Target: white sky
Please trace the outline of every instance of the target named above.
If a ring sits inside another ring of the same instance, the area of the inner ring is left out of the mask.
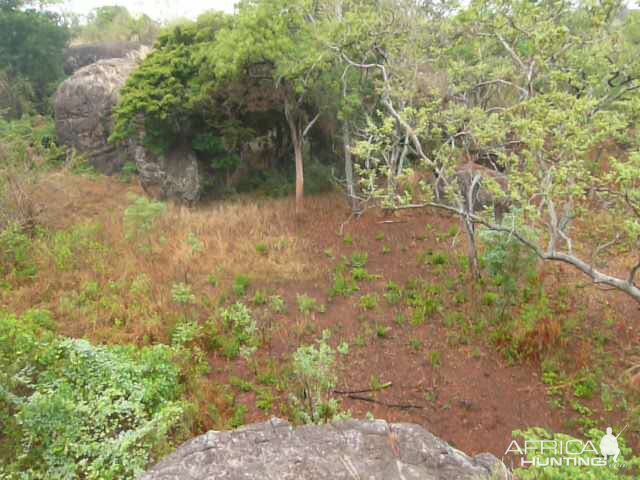
[[[207,10],[222,10],[230,13],[233,12],[233,6],[237,0],[65,0],[59,9],[73,12],[81,14],[87,14],[93,9],[97,7],[109,5],[120,5],[125,6],[131,13],[144,13],[157,20],[168,20],[181,17],[187,17],[195,19],[199,14]]]

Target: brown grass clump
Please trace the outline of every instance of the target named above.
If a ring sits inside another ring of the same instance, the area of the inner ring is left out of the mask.
[[[41,197],[47,199],[48,210],[44,216],[45,231],[33,241],[33,252],[38,268],[37,276],[27,281],[12,282],[12,289],[0,294],[4,307],[17,312],[36,307],[48,309],[54,313],[63,334],[111,343],[129,342],[144,343],[168,340],[173,325],[182,318],[205,320],[214,313],[216,306],[233,295],[231,287],[238,274],[248,276],[253,284],[268,280],[270,284],[312,277],[318,273],[309,265],[306,240],[297,234],[292,206],[289,200],[260,201],[253,199],[209,205],[193,210],[170,204],[144,242],[126,239],[123,222],[124,211],[131,203],[130,193],[139,193],[138,189],[112,179],[90,179],[57,173],[41,183]],[[172,287],[179,282],[189,285],[197,301],[181,306],[172,297]]]

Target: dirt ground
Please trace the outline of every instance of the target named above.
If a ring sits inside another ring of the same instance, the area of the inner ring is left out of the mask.
[[[273,360],[282,365],[301,343],[312,343],[327,328],[333,332],[332,343],[349,342],[349,356],[340,357],[338,396],[356,418],[368,414],[394,422],[416,422],[469,455],[487,451],[501,457],[511,441],[513,430],[537,426],[579,435],[573,410],[552,407],[542,378],[541,359],[532,358],[513,366],[489,342],[490,331],[477,331],[462,342],[443,319],[451,308],[462,313],[471,331],[478,320],[482,287],[474,287],[469,277],[461,277],[454,260],[465,255],[465,242],[455,219],[428,211],[415,211],[394,215],[369,210],[361,218],[351,218],[339,194],[308,199],[305,218],[290,218],[286,233],[304,241],[308,273],[294,280],[274,277],[253,283],[248,298],[257,290],[283,296],[289,312],[270,320],[273,334],[258,354],[261,361]],[[603,329],[604,317],[614,319],[606,325],[610,336],[604,348],[614,359],[604,377],[619,378],[640,344],[640,309],[623,294],[601,291],[564,266],[547,266],[539,271],[549,291],[568,285],[572,291],[567,309],[585,311],[586,319],[581,330],[564,346],[572,355],[572,372],[589,366],[594,354],[588,339],[594,330]],[[140,193],[140,188],[111,179],[60,178],[53,176],[44,182],[38,194],[41,202],[47,203],[47,226],[61,229],[84,219],[98,220],[123,214],[129,192]],[[392,281],[402,286],[417,278],[444,291],[443,308],[418,326],[397,322],[398,315],[407,314],[403,305],[391,305],[383,298],[387,282]],[[361,290],[350,296],[329,298],[333,272],[342,258],[349,258],[355,252],[368,252],[367,272],[380,278],[358,283]],[[229,361],[214,353],[210,355],[212,381],[223,383],[230,376],[249,376],[243,360]],[[593,410],[593,419],[601,430],[610,424],[619,427],[626,419],[622,411],[605,412],[599,398],[583,402]],[[238,400],[248,406],[247,421],[258,421],[283,412],[276,408],[268,413],[255,407],[255,392],[238,392]],[[306,315],[297,311],[297,295],[305,294],[325,305],[326,312]],[[440,268],[418,261],[424,252],[445,253],[450,261]],[[358,304],[360,296],[372,292],[379,299],[377,308],[365,312]],[[454,304],[454,294],[463,291],[467,299],[462,305]],[[638,435],[630,434],[630,441],[638,446]],[[372,392],[372,383],[387,387]],[[199,211],[213,208],[211,204],[199,206]],[[254,199],[258,203],[272,200]]]

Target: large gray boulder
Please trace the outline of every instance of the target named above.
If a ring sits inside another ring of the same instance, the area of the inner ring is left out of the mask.
[[[508,475],[504,465],[490,454],[481,454],[472,458],[454,449],[419,426],[410,424],[389,424],[384,421],[351,421],[324,426],[307,426],[294,428],[282,420],[275,419],[267,422],[228,432],[209,432],[190,441],[142,476],[142,480],[365,480],[456,480],[507,479]]]
[[[136,58],[102,60],[78,70],[75,74],[60,85],[55,95],[54,105],[57,135],[61,142],[76,149],[80,153],[87,155],[95,168],[104,173],[111,174],[119,170],[124,163],[131,160],[130,152],[107,142],[113,130],[112,110],[118,101],[118,96],[127,79],[136,67],[138,62]]]
[[[71,46],[65,50],[64,57],[64,70],[66,75],[71,75],[81,68],[92,64],[102,60],[118,58],[136,58],[140,56],[141,52],[145,52],[149,47],[144,46],[137,42],[105,42],[107,43],[81,44]]]
[[[197,158],[189,146],[178,147],[165,155],[156,155],[139,145],[132,145],[135,161],[139,175],[140,182],[146,193],[160,200],[172,199],[188,204],[193,204],[199,199],[202,188],[202,169]]]

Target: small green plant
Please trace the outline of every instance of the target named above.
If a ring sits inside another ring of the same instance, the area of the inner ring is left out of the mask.
[[[184,283],[177,283],[172,286],[171,292],[173,301],[181,305],[185,305],[192,304],[196,302],[196,298],[192,291],[191,286]]]
[[[252,301],[255,306],[261,306],[266,305],[268,301],[268,297],[266,293],[260,290],[259,290],[255,292],[255,293]]]
[[[246,359],[250,358],[257,349],[259,342],[257,331],[257,324],[253,318],[250,310],[243,304],[239,302],[230,307],[221,310],[219,313],[223,328],[227,335],[222,335],[215,323],[211,323],[210,327],[212,339],[211,343],[213,348],[220,349],[226,357],[233,359],[241,355]]]
[[[202,328],[196,321],[182,321],[175,326],[171,336],[172,346],[183,347],[197,340],[202,333]]]
[[[377,325],[376,328],[376,334],[378,338],[383,339],[384,339],[388,337],[390,332],[391,332],[391,327],[383,325]]]
[[[256,395],[256,407],[264,411],[269,411],[273,409],[274,401],[275,403],[275,398],[271,389],[267,388],[261,388]]]
[[[343,239],[343,243],[348,246],[349,246],[353,245],[354,241],[352,236],[350,234],[346,234]]]
[[[386,255],[391,253],[391,247],[387,245],[383,245],[382,250],[382,254]]]
[[[493,292],[485,292],[482,297],[481,300],[482,305],[489,306],[489,307],[494,306],[498,303],[499,299],[499,297],[497,293]]]
[[[254,385],[250,382],[239,377],[231,376],[229,379],[229,384],[234,387],[245,393],[250,392],[254,390]]]
[[[286,313],[287,310],[285,301],[281,296],[277,295],[272,295],[269,299],[269,305],[272,311],[275,313],[281,314]]]
[[[304,314],[310,314],[316,312],[320,313],[324,312],[324,307],[317,302],[317,300],[305,294],[297,295],[297,299],[298,307],[299,311]]]
[[[367,265],[368,261],[368,253],[366,252],[354,252],[351,257],[350,262],[351,267],[356,268],[363,268]]]
[[[246,422],[246,416],[248,409],[246,405],[240,404],[234,408],[233,415],[230,422],[230,426],[234,429],[243,426]]]
[[[123,166],[120,175],[121,180],[125,183],[131,182],[133,176],[135,176],[138,172],[137,165],[133,162],[126,162]]]
[[[378,278],[378,276],[370,274],[365,268],[361,267],[354,267],[351,272],[351,276],[354,281],[370,281]]]
[[[133,197],[132,204],[124,211],[124,227],[127,240],[146,241],[145,248],[151,252],[151,234],[157,222],[165,213],[167,208],[164,203],[148,199],[145,197]]]
[[[359,304],[361,309],[367,311],[375,309],[378,305],[378,296],[375,294],[366,294],[360,297]]]
[[[212,274],[209,274],[207,278],[207,282],[211,287],[216,288],[219,284],[219,280],[217,276]]]
[[[375,239],[378,241],[382,241],[386,238],[385,237],[384,233],[380,232],[376,234]]]
[[[402,299],[402,291],[400,286],[394,282],[390,281],[385,286],[385,292],[384,296],[387,301],[390,305],[397,305]]]
[[[191,232],[187,236],[186,242],[190,249],[191,256],[195,256],[195,255],[204,251],[204,243],[196,236]]]
[[[434,369],[440,367],[442,363],[442,357],[441,352],[437,351],[430,351],[428,355],[428,359],[430,364]]]
[[[427,251],[419,256],[419,262],[425,265],[436,266],[443,266],[449,263],[449,257],[446,253]]]
[[[409,340],[409,347],[415,351],[420,351],[423,347],[423,343],[420,339],[414,338],[413,338]]]
[[[349,345],[347,342],[343,341],[337,346],[337,350],[340,354],[344,356],[348,355],[350,350]]]
[[[0,231],[0,275],[5,275],[12,274],[19,278],[31,278],[35,276],[37,272],[37,267],[32,255],[33,249],[32,239],[20,229],[19,225],[13,225]]]
[[[256,245],[256,252],[261,255],[267,255],[268,253],[268,248],[267,244],[263,243],[260,243]]]
[[[245,295],[251,283],[250,278],[244,275],[239,275],[234,279],[233,286],[233,290],[236,295],[240,297]]]
[[[297,419],[303,423],[325,423],[341,417],[338,400],[332,397],[331,393],[337,384],[335,351],[327,344],[332,334],[326,329],[315,345],[308,345],[299,347],[293,357],[293,373],[297,386],[297,393],[291,396],[291,400]]]
[[[332,287],[330,291],[330,297],[342,296],[346,297],[351,295],[359,290],[354,278],[350,278],[346,276],[341,272],[337,272],[334,276],[334,282]]]

